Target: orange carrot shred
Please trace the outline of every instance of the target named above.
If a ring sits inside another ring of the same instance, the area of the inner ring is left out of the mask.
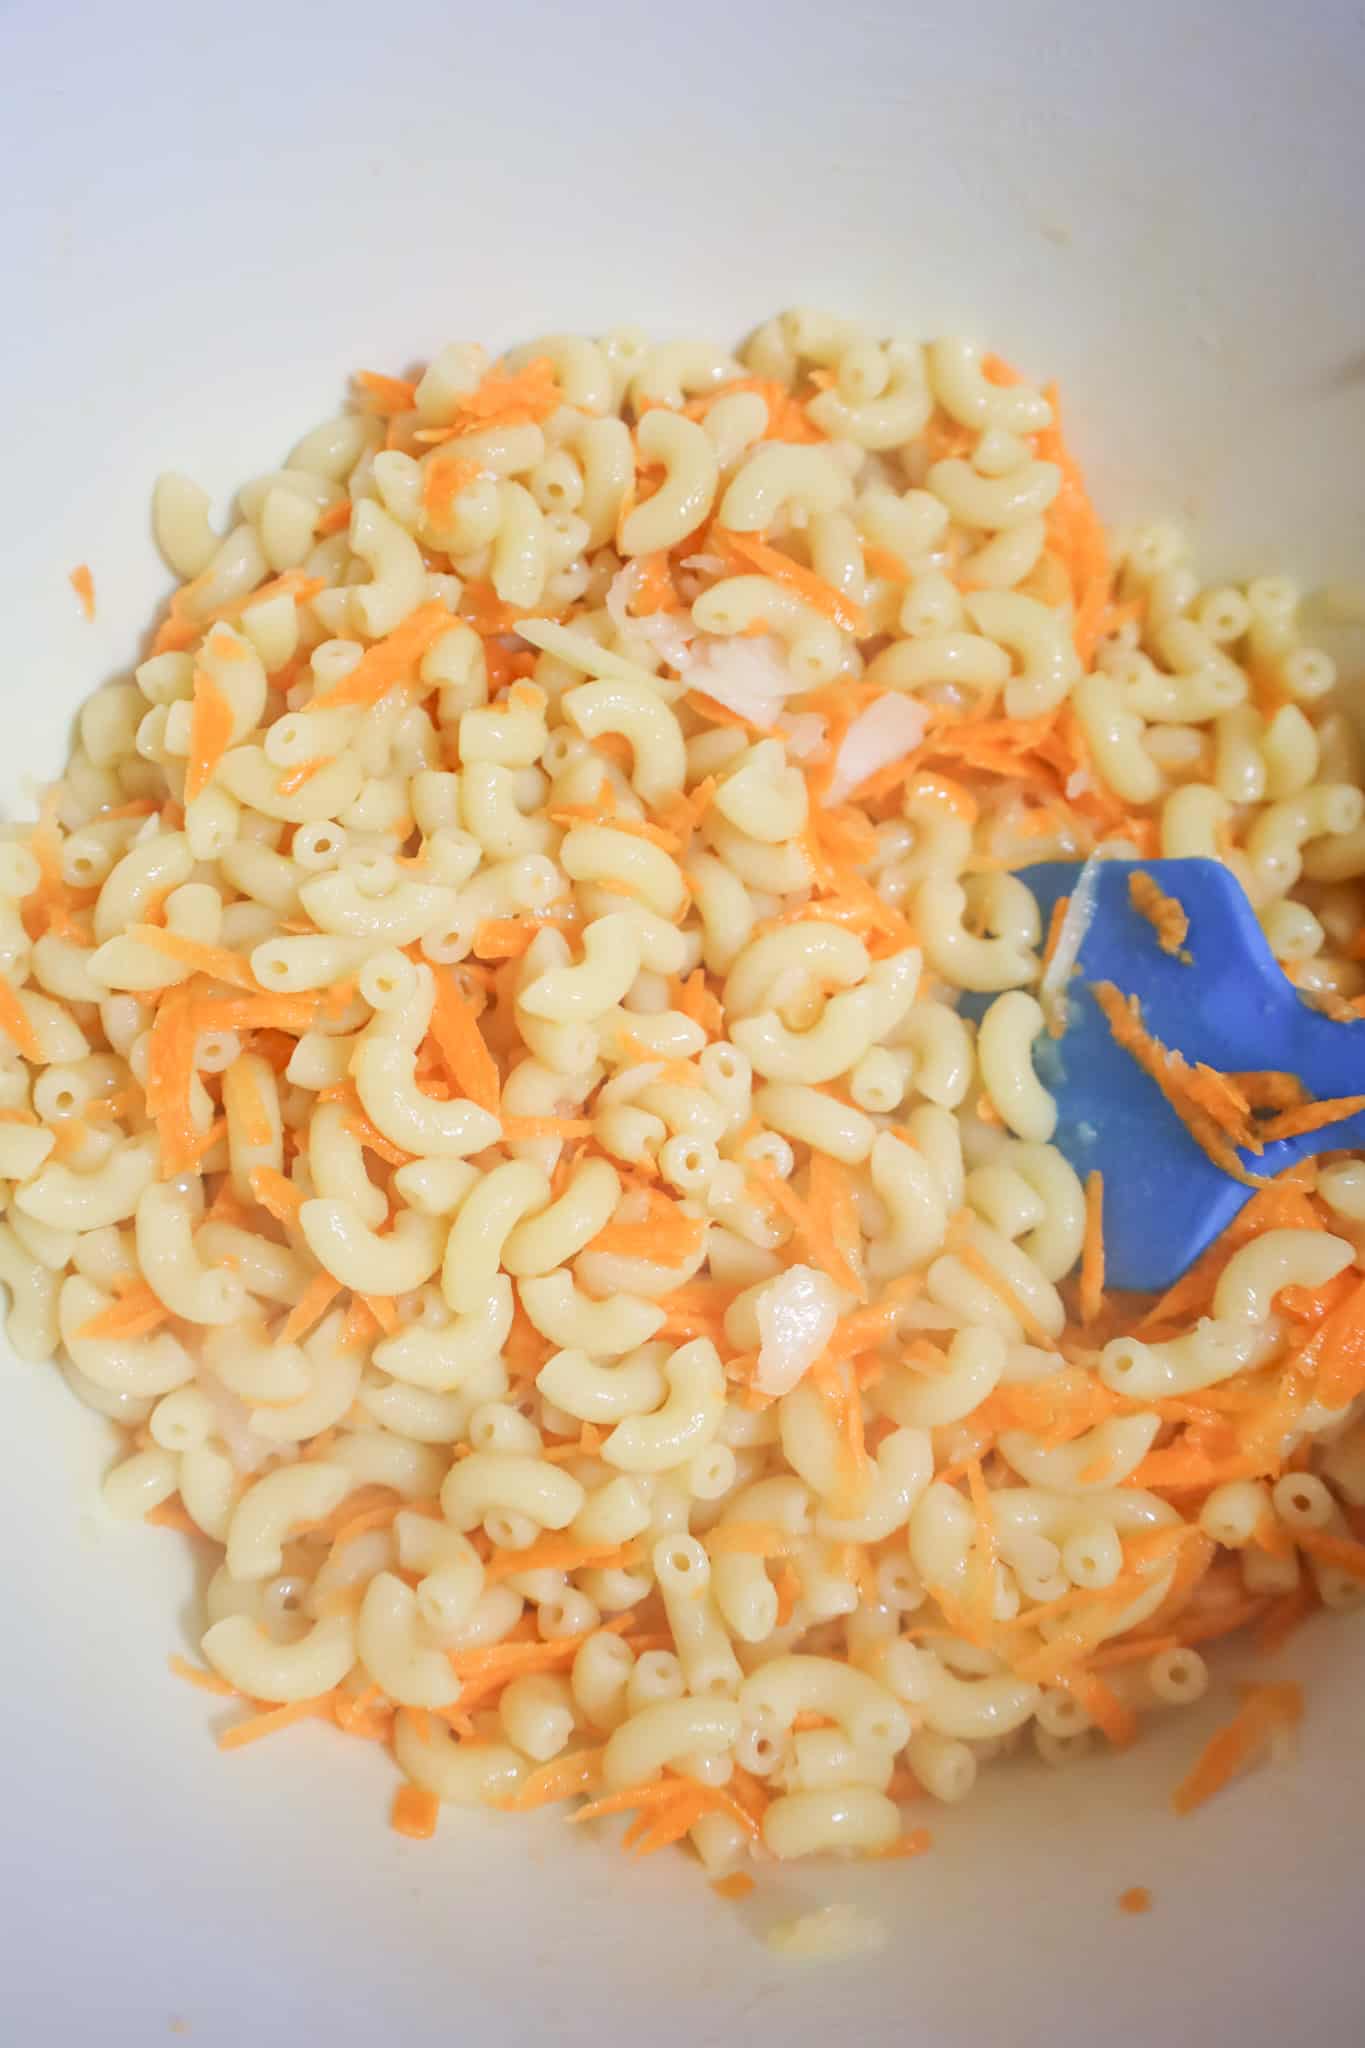
[[[1323,1529],[1300,1529],[1295,1532],[1295,1541],[1299,1547],[1322,1563],[1334,1565],[1359,1581],[1365,1582],[1365,1543]]]
[[[556,1757],[527,1775],[513,1794],[496,1802],[507,1810],[522,1811],[553,1803],[593,1789],[598,1782],[602,1749],[595,1747],[576,1750]]]
[[[1152,1903],[1152,1894],[1146,1886],[1134,1886],[1125,1890],[1119,1897],[1119,1906],[1122,1911],[1131,1915],[1141,1915],[1150,1910]]]
[[[309,1282],[279,1329],[278,1340],[281,1344],[296,1343],[319,1322],[341,1289],[341,1285],[327,1272],[319,1272]]]
[[[295,1221],[304,1199],[302,1192],[278,1170],[270,1167],[260,1167],[250,1170],[249,1179],[255,1199],[279,1222],[287,1225]]]
[[[139,1337],[151,1334],[169,1319],[169,1310],[146,1282],[139,1282],[125,1291],[119,1300],[87,1320],[78,1333],[83,1338],[98,1340]]]
[[[1131,906],[1152,925],[1162,951],[1179,957],[1189,930],[1188,914],[1178,900],[1162,890],[1153,876],[1143,870],[1135,869],[1130,873],[1128,887]]]
[[[305,1719],[316,1718],[330,1713],[333,1697],[330,1692],[320,1696],[271,1707],[226,1729],[217,1738],[219,1748],[227,1750],[243,1747]]]
[[[1365,1096],[1352,1096],[1309,1103],[1288,1109],[1262,1123],[1258,1133],[1262,1143],[1272,1143],[1313,1132],[1356,1115],[1365,1107]]]
[[[484,1040],[473,1007],[450,972],[437,969],[435,979],[436,997],[431,1020],[431,1031],[454,1081],[470,1101],[496,1115],[501,1094],[498,1067]]]
[[[399,1787],[392,1801],[390,1819],[392,1830],[408,1839],[421,1840],[430,1839],[435,1833],[439,1816],[439,1802],[435,1794],[425,1788],[407,1782]]]
[[[36,1032],[13,987],[6,979],[0,976],[0,1029],[7,1034],[23,1057],[33,1063],[41,1062],[43,1058],[42,1048]]]
[[[1302,1688],[1295,1682],[1242,1686],[1243,1704],[1230,1723],[1213,1736],[1190,1773],[1175,1790],[1171,1801],[1177,1813],[1186,1816],[1255,1764],[1277,1731],[1294,1728],[1303,1716]]]
[[[746,532],[735,532],[713,524],[708,544],[737,559],[743,571],[756,570],[782,584],[843,630],[860,636],[867,630],[862,607],[832,585],[779,549]]]
[[[90,567],[84,563],[80,563],[70,572],[68,580],[80,603],[87,621],[94,621],[96,610],[94,580]]]
[[[368,371],[358,371],[353,380],[359,389],[366,410],[380,417],[390,417],[398,413],[412,410],[416,401],[416,387],[413,382]]]
[[[237,1689],[213,1672],[204,1670],[178,1655],[171,1655],[168,1659],[168,1667],[173,1674],[200,1689],[217,1696],[238,1697]]]
[[[453,614],[439,600],[431,600],[411,613],[384,638],[373,643],[350,672],[326,690],[317,693],[311,702],[316,709],[375,704],[391,689],[407,681],[429,648],[456,623]]]
[[[248,1063],[250,1056],[243,1054],[224,1073],[222,1082],[224,1106],[240,1122],[242,1134],[248,1144],[261,1147],[270,1144],[274,1129],[267,1104],[253,1068]]]
[[[1102,1312],[1105,1284],[1105,1247],[1103,1229],[1103,1176],[1098,1170],[1092,1170],[1087,1177],[1085,1188],[1085,1224],[1080,1285],[1080,1307],[1082,1323],[1088,1326],[1097,1320]]]
[[[185,787],[186,802],[191,802],[204,792],[231,740],[235,719],[233,707],[206,671],[196,667],[193,680],[193,697]]]

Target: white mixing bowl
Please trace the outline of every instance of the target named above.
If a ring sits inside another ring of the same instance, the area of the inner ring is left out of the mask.
[[[455,335],[493,340],[620,322],[727,339],[793,300],[826,304],[914,331],[968,330],[1063,388],[1070,434],[1115,522],[1167,508],[1198,523],[1218,570],[1359,573],[1365,324],[1359,196],[1365,184],[1365,32],[1354,4],[1149,0],[1147,5],[693,0],[687,7],[353,0],[19,7],[0,13],[6,453],[0,480],[5,805],[59,762],[68,719],[92,684],[127,661],[167,581],[146,530],[151,479],[173,464],[225,495],[327,411],[355,366],[397,369]],[[911,1864],[801,1867],[730,1907],[679,1856],[633,1865],[587,1830],[449,1811],[430,1845],[390,1834],[386,1760],[309,1726],[227,1758],[212,1747],[212,1705],[167,1676],[166,1653],[183,1647],[191,1574],[176,1538],[113,1526],[93,1502],[108,1442],[47,1369],[5,1364],[0,1389],[5,1465],[0,1775],[0,2038],[21,2048],[191,2040],[195,2048],[557,2043],[951,2044],[951,2048],[1360,2040],[1365,1631],[1318,1623],[1276,1661],[1309,1685],[1300,1762],[1251,1776],[1189,1821],[1172,1817],[1167,1795],[1227,1700],[1154,1729],[1133,1753],[1060,1771],[1005,1769],[965,1809],[929,1811],[934,1851]],[[779,1963],[761,1943],[766,1922],[833,1898],[872,1905],[890,1934],[882,1953],[821,1969]],[[65,580],[79,560],[95,569],[99,620],[83,624]],[[1154,1910],[1133,1920],[1115,1902],[1130,1883],[1150,1886]]]

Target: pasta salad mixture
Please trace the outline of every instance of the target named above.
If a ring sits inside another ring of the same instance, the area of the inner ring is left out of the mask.
[[[1146,528],[1113,559],[1048,391],[963,340],[880,340],[854,322],[803,309],[770,321],[741,348],[553,335],[497,358],[454,344],[413,378],[362,373],[353,405],[240,490],[225,536],[186,477],[157,483],[155,531],[180,583],[142,664],[86,701],[66,776],[0,844],[0,1265],[15,1350],[48,1359],[127,1439],[103,1492],[110,1510],[183,1530],[212,1556],[197,1683],[234,1700],[224,1748],[309,1718],[390,1748],[402,1777],[393,1824],[429,1835],[440,1802],[624,1816],[637,1853],[686,1839],[723,1891],[742,1892],[763,1858],[919,1852],[931,1802],[963,1799],[985,1765],[1022,1746],[1060,1764],[1204,1693],[1202,1644],[1248,1630],[1269,1650],[1314,1609],[1354,1604],[1365,1586],[1365,1162],[1329,1156],[1257,1186],[1228,1234],[1160,1301],[1105,1290],[1102,1198],[1051,1145],[1056,1111],[1029,1058],[1065,971],[1015,868],[1047,856],[1205,854],[1233,868],[1290,979],[1339,1015],[1361,1008],[1362,760],[1326,655],[1302,643],[1287,581],[1203,587],[1174,528]],[[1285,1737],[1301,1701],[1284,1681],[1256,1684],[1175,1796],[1184,1811]],[[1240,1173],[1250,1109],[1294,1110],[1286,1076],[1210,1077],[1188,1099]],[[1152,922],[1178,946],[1179,910],[1148,891]],[[991,997],[979,1029],[958,1011],[960,991]]]

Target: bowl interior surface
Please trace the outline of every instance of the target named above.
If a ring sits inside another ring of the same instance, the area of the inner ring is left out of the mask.
[[[693,2],[684,16],[603,0],[593,12],[513,0],[494,10],[417,0],[388,18],[348,0],[324,10],[246,0],[220,16],[136,1],[0,14],[8,456],[0,503],[6,729],[0,797],[12,817],[60,763],[73,710],[98,680],[127,667],[168,580],[147,533],[151,480],[171,465],[202,479],[220,504],[335,406],[354,367],[399,371],[455,336],[504,343],[547,330],[619,324],[729,340],[785,304],[820,303],[915,333],[968,331],[1061,386],[1070,437],[1116,525],[1166,511],[1197,526],[1213,571],[1337,578],[1360,572],[1365,338],[1358,200],[1365,169],[1360,9],[1324,0],[1292,24],[1268,1],[1119,10],[981,0],[971,7]],[[1177,1823],[1167,1795],[1229,1699],[1165,1720],[1130,1754],[1061,1771],[1005,1769],[966,1808],[925,1810],[935,1848],[916,1863],[784,1870],[741,1907],[723,1905],[679,1857],[632,1865],[588,1831],[451,1811],[428,1846],[389,1833],[386,1760],[306,1727],[228,1759],[213,1750],[214,1707],[167,1675],[166,1654],[187,1648],[193,1573],[175,1538],[111,1524],[94,1499],[110,1442],[47,1369],[2,1362],[7,1490],[8,1679],[3,1689],[6,1910],[0,1917],[0,2032],[19,2042],[293,2042],[533,2042],[824,2043],[840,2022],[867,2040],[975,2047],[1194,2039],[1205,2026],[1255,2044],[1307,2029],[1328,2045],[1354,2038],[1365,1646],[1359,1626],[1315,1624],[1269,1667],[1309,1684],[1301,1756]],[[868,1905],[887,1929],[881,1953],[820,1970],[780,1964],[760,1940],[769,1921],[840,1899]],[[80,560],[94,569],[99,616],[85,625],[65,579]],[[1135,1921],[1115,1903],[1127,1885],[1149,1885],[1155,1909]]]

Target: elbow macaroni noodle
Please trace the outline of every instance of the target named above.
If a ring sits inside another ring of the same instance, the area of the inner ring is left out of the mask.
[[[382,1738],[424,1800],[497,1803],[620,1793],[722,1875],[744,1860],[895,1849],[909,1793],[959,1801],[1015,1739],[1059,1763],[1119,1715],[1197,1699],[1219,1613],[1359,1598],[1365,1482],[1365,1373],[1324,1349],[1311,1389],[1293,1371],[1365,1281],[1365,1160],[1297,1169],[1293,1200],[1236,1237],[1200,1297],[1168,1315],[1086,1292],[1087,1190],[1053,1144],[1037,910],[1012,868],[1106,848],[1223,860],[1243,884],[1277,958],[1336,1015],[1364,1004],[1365,796],[1331,661],[1300,641],[1295,590],[1279,579],[1201,589],[1173,528],[1140,530],[1110,572],[1053,398],[961,339],[915,343],[804,309],[767,324],[735,359],[707,343],[549,335],[500,359],[454,344],[415,383],[383,378],[238,495],[238,525],[220,538],[196,483],[170,474],[155,486],[154,531],[181,586],[145,663],[86,703],[67,777],[0,847],[0,1276],[12,1349],[48,1358],[127,1441],[102,1496],[111,1514],[183,1524],[214,1546],[202,1656],[232,1692]],[[1110,1685],[1090,1658],[1138,1645]]]

